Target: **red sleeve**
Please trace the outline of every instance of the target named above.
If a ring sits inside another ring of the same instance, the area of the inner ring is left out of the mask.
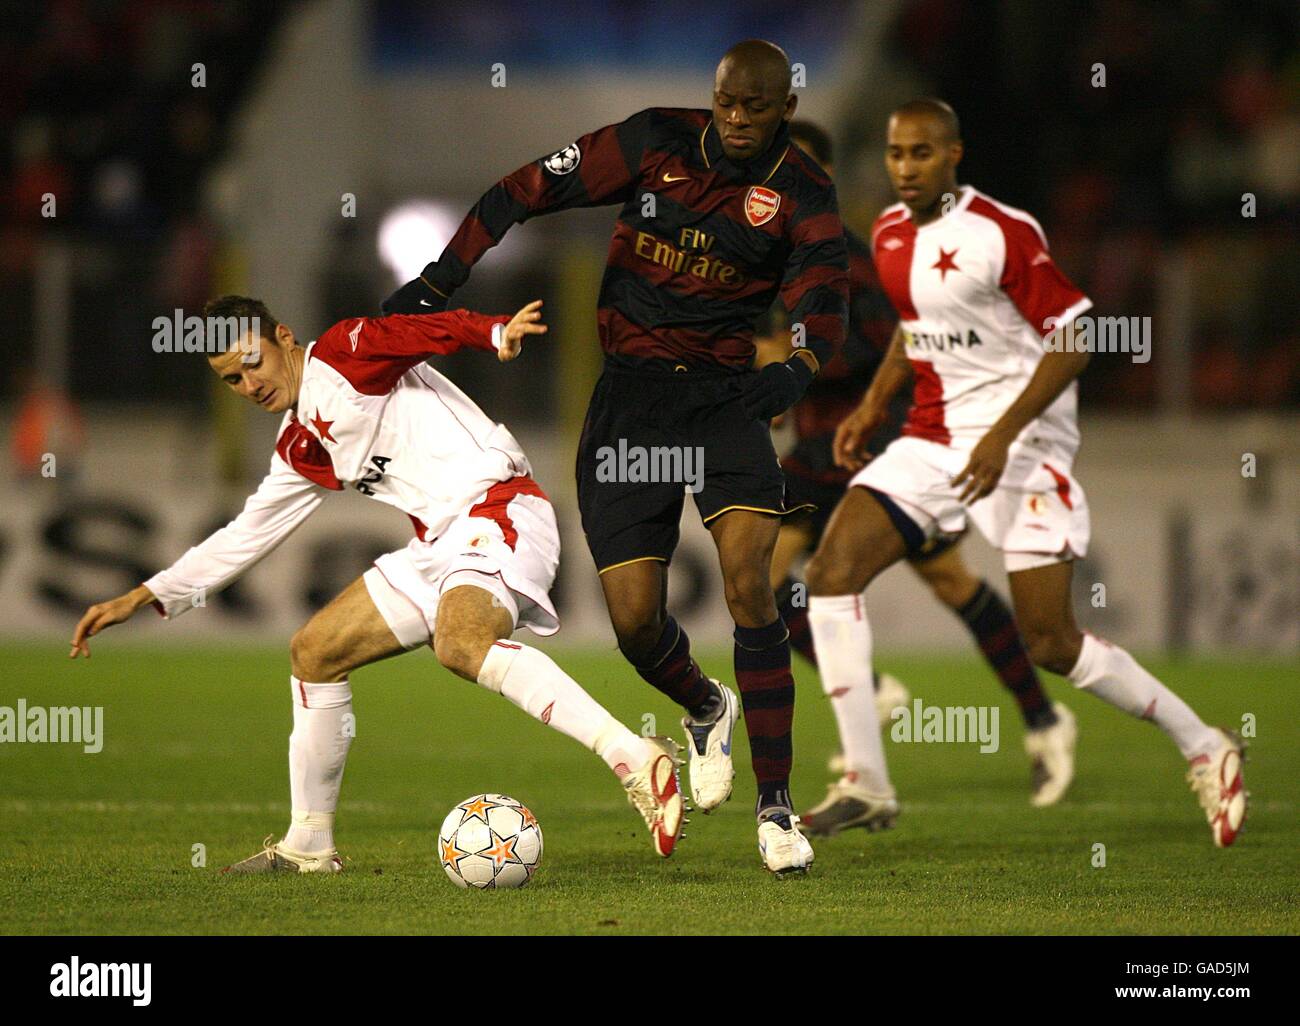
[[[999,221],[1006,244],[1004,266],[999,285],[1031,326],[1044,337],[1066,320],[1070,320],[1090,307],[1091,303],[1087,296],[1071,282],[1057,266],[1049,254],[1045,237],[1035,223],[1009,216],[999,211]]]
[[[410,315],[396,314],[378,318],[358,318],[339,322],[321,336],[311,353],[339,372],[359,392],[370,395],[381,395],[391,390],[405,371],[432,356],[453,353],[464,347],[493,351],[492,330],[494,325],[508,323],[509,315],[490,316],[459,309],[444,312]]]

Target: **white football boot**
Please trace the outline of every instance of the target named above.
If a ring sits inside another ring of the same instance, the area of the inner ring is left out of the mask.
[[[689,717],[683,718],[682,724],[686,731],[689,754],[689,772],[691,796],[695,808],[707,815],[730,798],[735,772],[731,756],[732,737],[738,716],[739,702],[735,693],[717,680],[709,680],[720,689],[723,699],[723,707],[717,718],[712,722],[698,723]]]
[[[891,714],[896,707],[907,707],[911,697],[909,689],[897,678],[887,673],[877,674],[878,689],[874,692],[878,719],[881,729],[886,731],[893,722]],[[843,775],[847,769],[842,752],[837,752],[828,759],[828,771],[838,777]]]
[[[1045,807],[1056,803],[1068,789],[1074,774],[1074,755],[1077,738],[1077,725],[1075,716],[1065,705],[1053,702],[1052,708],[1057,717],[1057,722],[1048,727],[1028,731],[1024,737],[1024,747],[1032,762],[1032,785],[1031,804],[1036,807]]]
[[[281,842],[272,844],[269,835],[265,840],[263,850],[255,855],[220,870],[220,874],[242,875],[284,872],[299,873],[337,873],[343,871],[344,865],[336,849],[313,853],[301,853],[288,848]]]
[[[846,776],[828,786],[828,794],[823,801],[798,818],[810,834],[817,836],[830,836],[850,828],[864,828],[872,832],[892,827],[900,811],[900,806],[894,793],[878,794],[868,791]]]
[[[799,829],[800,820],[799,816],[791,815],[789,830],[783,829],[780,824],[770,819],[761,823],[758,828],[758,845],[765,868],[780,878],[790,874],[804,874],[814,861],[814,853],[811,845]]]
[[[649,830],[656,854],[666,858],[672,854],[685,822],[683,801],[678,776],[679,746],[669,738],[651,737],[646,739],[654,751],[649,760],[623,781],[629,802],[642,816]]]
[[[1246,818],[1249,793],[1245,790],[1242,770],[1245,743],[1235,732],[1215,728],[1222,740],[1215,752],[1191,760],[1186,776],[1189,786],[1196,793],[1210,826],[1214,845],[1221,848],[1231,846],[1241,832]]]

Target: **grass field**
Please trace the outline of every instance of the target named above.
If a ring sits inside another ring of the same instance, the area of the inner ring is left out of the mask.
[[[0,933],[1294,933],[1300,930],[1300,704],[1294,663],[1150,663],[1210,721],[1239,726],[1243,712],[1257,717],[1246,781],[1253,795],[1248,831],[1230,851],[1215,850],[1175,748],[1152,726],[1127,719],[1053,677],[1048,686],[1080,716],[1080,743],[1076,783],[1061,805],[1043,811],[1028,806],[1028,772],[1015,708],[975,657],[881,660],[929,704],[999,704],[1002,747],[980,755],[975,744],[885,744],[904,810],[896,829],[883,835],[852,832],[817,843],[817,862],[807,878],[776,882],[760,868],[751,813],[754,791],[743,730],[736,731],[737,789],[733,801],[711,817],[695,816],[674,858],[654,859],[640,822],[599,760],[503,701],[445,673],[426,650],[354,674],[357,732],[345,778],[337,835],[349,869],[339,877],[218,878],[216,868],[255,852],[265,834],[281,834],[287,820],[286,747],[291,721],[284,649],[141,648],[119,634],[98,639],[90,664],[68,662],[66,645],[0,645],[0,706],[103,705],[105,743],[98,755],[69,744],[0,744]],[[450,885],[434,859],[434,831],[450,805],[481,790],[509,793],[531,806],[545,830],[545,858],[533,886],[514,892],[461,892]],[[634,730],[652,713],[661,732],[682,733],[669,704],[626,670],[615,652],[558,652],[556,657]],[[832,717],[813,672],[797,665],[795,801],[805,806],[820,798],[834,737]],[[706,670],[729,678],[729,651],[700,652]],[[190,865],[195,844],[206,845],[206,869]],[[1097,843],[1105,845],[1106,867],[1091,865]]]

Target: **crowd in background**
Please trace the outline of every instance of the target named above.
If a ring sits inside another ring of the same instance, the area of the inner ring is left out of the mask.
[[[0,154],[0,306],[5,312],[12,358],[0,376],[0,394],[13,395],[32,385],[33,283],[41,242],[55,237],[68,245],[73,269],[71,393],[78,398],[128,398],[136,385],[147,395],[200,368],[160,367],[138,359],[140,331],[161,311],[199,308],[210,292],[217,234],[203,203],[203,178],[221,152],[240,102],[254,83],[283,5],[242,0],[51,0],[42,4],[6,4],[0,42],[0,123],[5,126]],[[122,373],[118,358],[135,354],[139,377]]]
[[[1119,316],[1157,315],[1158,278],[1171,260],[1185,260],[1192,277],[1192,399],[1202,409],[1300,405],[1300,35],[1300,7],[1288,0],[1253,0],[1249,3],[1060,0],[1049,4],[973,4],[959,0],[921,0],[907,5],[889,35],[894,56],[959,110],[967,149],[961,178],[1039,217],[1060,263],[1069,268],[1103,313]],[[1161,335],[1158,323],[1153,362],[1094,361],[1083,383],[1089,403],[1146,408],[1158,395]],[[863,159],[879,160],[878,138]]]
[[[1143,3],[1132,0],[989,5],[953,0],[916,0],[903,6],[887,37],[891,54],[934,94],[950,99],[962,118],[968,153],[961,178],[1040,217],[1058,258],[1107,315],[1155,315],[1161,270],[1177,259],[1191,273],[1192,398],[1200,409],[1300,405],[1300,10],[1286,1]],[[54,232],[78,243],[72,394],[78,399],[160,395],[176,386],[177,367],[141,366],[139,379],[109,372],[144,323],[176,306],[195,310],[209,293],[219,234],[204,210],[202,180],[225,146],[241,100],[253,85],[285,5],[211,0],[53,0],[36,6],[7,5],[0,41],[0,125],[0,306],[5,312],[12,358],[0,374],[0,396],[15,397],[30,379],[24,359],[33,330],[32,283],[40,240]],[[1090,403],[1146,409],[1159,394],[1161,326],[1153,362],[1094,361],[1083,386]],[[861,230],[890,197],[877,189],[842,189],[847,220]],[[854,163],[879,167],[882,126],[863,122],[845,149]],[[45,218],[47,194],[55,196],[57,216]],[[203,86],[194,85],[195,63],[204,64]]]

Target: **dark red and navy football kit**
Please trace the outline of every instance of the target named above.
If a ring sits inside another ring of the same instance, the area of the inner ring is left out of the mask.
[[[599,572],[640,559],[669,560],[675,547],[684,496],[682,482],[598,480],[604,446],[701,448],[704,460],[703,487],[693,498],[705,523],[731,508],[786,513],[783,480],[765,425],[746,416],[740,397],[752,375],[754,325],[777,298],[805,328],[806,346],[824,368],[844,339],[848,292],[847,259],[834,188],[819,167],[789,142],[784,125],[766,154],[742,164],[726,159],[708,110],[653,108],[584,136],[568,147],[511,174],[482,196],[425,280],[445,296],[464,283],[473,264],[515,223],[568,208],[620,204],[598,300],[597,331],[607,361],[590,405],[577,457],[579,503],[588,542]]]
[[[652,108],[583,136],[560,151],[516,170],[483,195],[438,260],[422,276],[426,284],[446,297],[465,282],[472,266],[516,223],[568,208],[619,205],[598,301],[597,330],[606,365],[592,397],[577,455],[578,495],[584,530],[599,572],[641,560],[671,560],[685,493],[683,481],[603,480],[602,457],[612,450],[673,446],[703,456],[702,488],[693,498],[705,523],[734,508],[785,514],[784,481],[766,423],[749,416],[742,398],[756,373],[752,368],[754,326],[777,298],[802,327],[806,348],[824,368],[844,341],[848,296],[847,255],[834,187],[819,166],[791,143],[784,123],[767,151],[744,163],[727,159],[708,110]],[[793,697],[784,625],[778,620],[768,628],[736,628],[736,665],[760,784],[786,780],[789,768],[789,720]],[[685,636],[671,617],[648,666],[637,666],[644,677],[689,709],[710,691],[687,649]]]

